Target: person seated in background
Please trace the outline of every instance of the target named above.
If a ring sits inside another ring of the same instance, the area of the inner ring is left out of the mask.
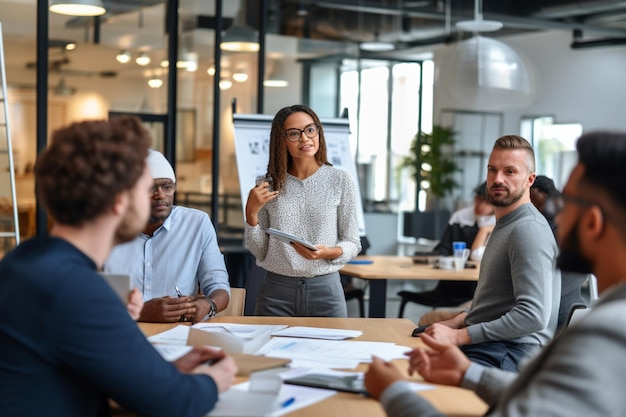
[[[455,211],[451,216],[441,238],[437,245],[433,249],[433,253],[444,256],[449,256],[453,254],[453,250],[452,246],[454,241],[465,241],[468,248],[472,248],[472,253],[470,259],[479,261],[482,256],[482,252],[486,241],[490,232],[495,224],[494,208],[487,200],[486,182],[483,182],[473,189],[473,205]],[[478,242],[476,238],[480,232],[481,236]]]
[[[546,210],[546,204],[551,198],[559,193],[552,179],[544,175],[537,175],[535,181],[531,187],[531,200],[535,207],[544,215],[554,233],[556,229],[556,223],[554,217],[550,212]]]
[[[148,223],[142,232],[129,242],[114,247],[104,266],[104,273],[130,274],[133,286],[141,290],[145,303],[138,321],[154,322],[199,321],[208,319],[228,306],[230,295],[230,286],[223,255],[220,251],[214,227],[208,215],[200,210],[173,205],[176,179],[172,166],[161,153],[150,149],[148,163],[153,180],[151,191],[151,213]]]
[[[487,201],[486,181],[473,188],[473,205],[455,211],[450,218],[442,237],[431,253],[448,257],[453,254],[453,241],[464,241],[470,250],[470,260],[481,261],[485,246],[495,225],[494,207]],[[476,287],[476,282],[464,281],[458,282],[440,282],[435,290],[450,298],[454,297],[459,300],[470,299],[458,308],[465,311],[471,304],[471,298]],[[449,319],[460,313],[455,307],[455,310],[435,309],[425,314],[420,318],[419,326]]]
[[[138,118],[123,116],[108,120],[79,122],[55,131],[47,147],[38,157],[35,168],[38,198],[54,221],[49,234],[24,241],[0,261],[0,312],[2,319],[0,326],[0,414],[5,417],[55,416],[74,417],[98,417],[111,415],[108,399],[112,399],[134,415],[196,417],[206,415],[218,401],[218,392],[224,392],[232,385],[237,369],[234,359],[220,350],[200,345],[172,363],[166,361],[154,348],[129,315],[125,305],[98,272],[114,244],[130,240],[144,227],[150,212],[149,191],[152,181],[146,161],[151,137]]]
[[[583,135],[577,143],[578,160],[561,195],[555,198],[559,226],[557,232],[560,249],[557,266],[564,271],[596,275],[601,297],[583,318],[566,328],[534,358],[524,365],[519,374],[483,367],[471,361],[453,344],[436,342],[432,337],[423,336],[427,348],[417,348],[409,353],[409,375],[418,372],[427,382],[470,388],[489,405],[488,416],[529,417],[541,416],[564,417],[576,416],[599,417],[626,415],[626,398],[623,394],[623,380],[626,373],[626,313],[626,264],[624,257],[626,250],[626,184],[623,180],[623,162],[626,158],[626,132],[593,132]],[[379,399],[389,417],[442,416],[425,398],[414,392],[395,365],[374,357],[365,377],[365,385],[372,398]]]

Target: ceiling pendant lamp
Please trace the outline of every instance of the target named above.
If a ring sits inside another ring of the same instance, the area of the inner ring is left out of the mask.
[[[101,0],[50,0],[49,10],[54,13],[75,16],[98,16],[103,15],[106,11]]]
[[[242,2],[235,21],[231,27],[225,31],[219,48],[226,51],[241,52],[257,52],[260,47],[257,34],[255,30],[246,24],[246,13],[245,2]]]
[[[287,76],[284,71],[279,61],[274,61],[273,69],[269,74],[267,78],[263,82],[264,87],[279,87],[277,88],[287,87],[289,84]]]
[[[378,33],[375,33],[374,41],[362,42],[359,46],[361,50],[373,52],[380,52],[391,51],[395,49],[395,45],[393,43],[380,40]]]
[[[373,52],[384,52],[391,51],[395,49],[395,44],[391,42],[387,41],[383,41],[380,37],[379,30],[374,30],[374,39],[370,41],[361,42],[359,45],[359,49],[364,51]],[[359,28],[361,32],[362,26],[362,14],[363,13],[359,12]],[[384,29],[384,19],[385,18],[381,17],[380,22],[380,27]],[[398,7],[401,8],[401,3]],[[362,1],[360,5],[362,6]]]
[[[490,20],[483,20],[482,7],[482,0],[475,0],[474,20],[460,21],[456,23],[456,28],[463,31],[470,32],[478,33],[483,32],[488,32],[500,30],[503,26],[502,22]]]

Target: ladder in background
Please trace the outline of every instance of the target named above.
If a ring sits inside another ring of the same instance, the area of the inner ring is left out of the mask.
[[[7,251],[18,245],[20,239],[18,209],[17,204],[15,181],[15,173],[9,125],[7,89],[4,52],[4,45],[2,33],[2,24],[0,21],[0,76],[1,80],[0,87],[0,258]]]

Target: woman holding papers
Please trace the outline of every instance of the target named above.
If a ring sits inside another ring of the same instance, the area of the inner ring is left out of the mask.
[[[247,247],[257,260],[257,264],[267,271],[258,295],[255,314],[278,316],[314,316],[347,317],[347,309],[338,271],[360,252],[361,246],[358,231],[356,185],[348,173],[335,168],[328,162],[323,127],[314,111],[302,104],[282,108],[273,119],[270,135],[270,152],[266,179],[250,191],[246,206],[245,236]],[[265,232],[269,227],[313,244],[314,250],[302,243],[278,238]]]

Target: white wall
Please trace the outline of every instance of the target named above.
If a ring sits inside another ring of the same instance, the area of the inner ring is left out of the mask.
[[[500,103],[501,110],[504,114],[503,134],[510,133],[519,133],[521,117],[525,115],[554,115],[556,123],[581,123],[585,131],[597,129],[626,129],[626,123],[621,109],[626,108],[626,47],[622,46],[572,50],[569,45],[572,39],[571,32],[555,31],[534,34],[513,36],[499,39],[514,49],[527,61],[534,85],[534,93],[529,103],[521,108],[511,108],[517,103]],[[450,101],[446,91],[450,84],[435,84],[435,119],[438,120],[440,109],[446,107],[456,107],[454,102]],[[435,64],[441,63],[443,49],[435,53]],[[476,106],[469,108],[465,107],[461,109],[479,111],[485,110],[484,106]]]

